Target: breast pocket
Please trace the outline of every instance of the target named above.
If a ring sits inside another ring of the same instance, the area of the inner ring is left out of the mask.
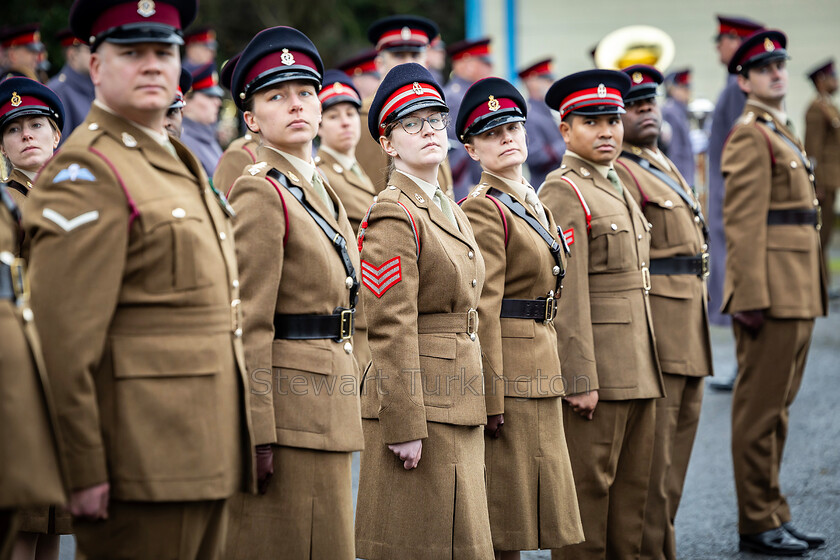
[[[673,197],[653,199],[649,200],[645,208],[645,216],[652,226],[650,230],[652,248],[665,248],[692,242],[694,224],[693,219],[688,219],[692,212],[681,198],[675,194]]]
[[[632,229],[630,225],[628,216],[620,215],[615,215],[595,218],[591,221],[590,266],[592,272],[619,271],[633,267],[635,256],[632,241]]]
[[[419,334],[418,339],[418,346],[420,361],[423,397],[425,406],[445,408],[452,408],[458,387],[455,367],[457,352],[456,334]]]
[[[206,238],[214,234],[214,230],[208,227],[206,213],[171,200],[167,200],[142,208],[140,218],[143,235],[144,285],[149,292],[158,293],[196,289],[210,285],[212,279],[202,271],[202,264],[198,257],[201,253],[200,246],[206,242]]]

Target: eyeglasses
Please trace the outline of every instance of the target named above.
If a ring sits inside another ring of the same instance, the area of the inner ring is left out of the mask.
[[[426,121],[432,129],[438,131],[443,130],[449,125],[449,118],[447,113],[436,112],[430,115],[426,118],[414,116],[402,118],[398,120],[404,131],[409,134],[415,134],[420,133]]]

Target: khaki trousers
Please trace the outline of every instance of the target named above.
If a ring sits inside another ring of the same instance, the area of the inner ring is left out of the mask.
[[[739,372],[732,397],[732,449],[735,483],[739,512],[739,530],[741,534],[756,534],[776,528],[791,519],[790,509],[780,490],[779,473],[788,427],[789,409],[800,387],[815,320],[767,319],[759,332],[754,336],[733,320]]]
[[[144,502],[126,502],[111,500],[108,510],[109,518],[103,521],[91,521],[74,518],[74,528],[78,550],[77,558],[93,560],[222,560],[228,525],[228,508],[226,500],[160,503]]]
[[[676,560],[676,547],[674,523],[682,493],[689,461],[699,422],[705,378],[663,374],[666,397],[656,400],[656,428],[650,484],[647,499],[641,558],[653,560]]]
[[[821,245],[823,252],[823,257],[827,273],[830,273],[829,258],[829,247],[832,235],[835,218],[835,213],[834,209],[837,189],[825,189],[824,196],[820,198],[821,211],[822,215],[822,226],[820,232]],[[830,276],[828,285],[830,286]]]
[[[640,553],[646,503],[652,463],[656,408],[654,398],[623,401],[603,401],[598,403],[592,420],[587,420],[571,410],[567,403],[563,403],[564,422],[585,538],[583,543],[552,550],[552,560],[625,560],[638,558]]]

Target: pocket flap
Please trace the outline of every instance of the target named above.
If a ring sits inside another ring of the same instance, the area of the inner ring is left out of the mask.
[[[457,343],[455,334],[418,334],[418,347],[419,355],[429,357],[433,357],[447,359],[455,359],[457,354]]]
[[[534,338],[536,322],[532,319],[502,318],[500,320],[502,338]]]
[[[218,351],[221,338],[212,336],[180,334],[176,336],[147,335],[113,336],[111,342],[115,378],[133,378],[212,375],[220,371]]]
[[[625,298],[617,298],[591,297],[591,321],[593,324],[616,323],[629,323],[631,316],[630,302]]]
[[[272,367],[291,369],[327,375],[333,374],[333,353],[331,349],[314,345],[317,341],[285,340],[275,340],[272,349]]]
[[[591,223],[591,235],[594,237],[605,235],[613,234],[624,231],[625,232],[630,231],[630,227],[624,216],[614,215],[616,216],[609,216],[593,219]]]

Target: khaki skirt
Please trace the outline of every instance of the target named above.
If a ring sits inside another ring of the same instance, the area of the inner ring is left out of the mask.
[[[402,463],[383,442],[378,420],[363,419],[365,449],[362,453],[356,520],[356,552],[359,557],[371,560],[391,560],[397,558],[409,558],[413,560],[485,560],[493,558],[485,485],[483,428],[433,423],[428,423],[428,436],[423,442],[421,459],[417,469],[406,471]]]
[[[489,514],[494,549],[502,551],[553,549],[581,542],[584,538],[571,465],[564,432],[560,397],[525,399],[505,397],[504,425],[498,439],[485,438]]]
[[[72,533],[72,515],[62,507],[52,506],[42,506],[38,507],[25,508],[20,511],[20,524],[19,531],[42,534],[57,535],[64,535]]]
[[[352,485],[352,453],[274,446],[274,474],[265,495],[236,494],[230,501],[231,517],[225,558],[229,560],[269,560],[306,558],[313,560],[352,560],[356,558],[354,547]]]

